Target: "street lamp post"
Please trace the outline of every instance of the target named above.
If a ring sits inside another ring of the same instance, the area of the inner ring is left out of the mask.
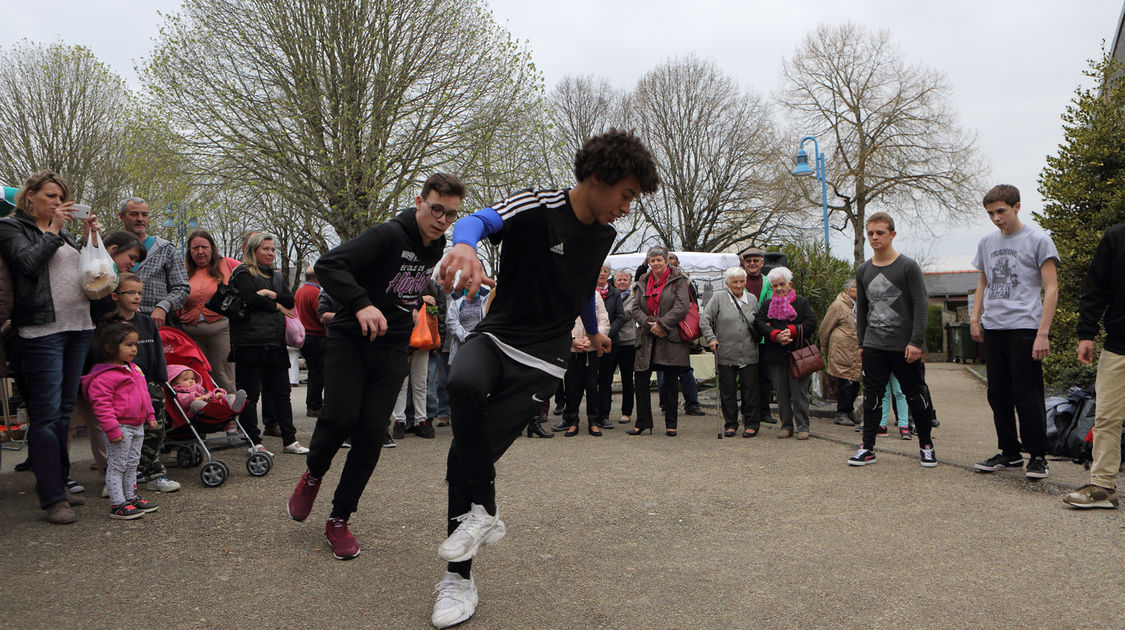
[[[826,186],[826,177],[824,155],[820,152],[816,138],[812,136],[807,136],[800,142],[795,167],[791,174],[796,177],[808,176],[813,175],[821,182],[824,232],[826,250],[830,250],[828,212]],[[805,143],[810,140],[814,143],[815,169],[810,167],[807,153],[803,148]]]

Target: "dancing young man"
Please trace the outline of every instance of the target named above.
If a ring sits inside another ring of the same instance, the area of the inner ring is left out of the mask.
[[[315,273],[323,288],[340,305],[328,326],[324,363],[325,399],[313,433],[305,471],[287,503],[288,515],[301,522],[308,518],[322,480],[339,448],[350,438],[352,445],[337,485],[325,533],[335,558],[344,560],[356,557],[361,551],[347,524],[380,457],[390,416],[407,373],[407,354],[415,313],[422,301],[420,296],[445,246],[444,233],[455,219],[466,190],[462,183],[451,175],[438,173],[426,180],[413,208],[406,209],[389,221],[369,229],[325,254],[315,265]]]
[[[597,327],[592,298],[600,269],[617,234],[609,223],[627,214],[636,195],[654,192],[660,183],[651,154],[633,134],[613,129],[587,140],[575,157],[574,171],[578,184],[571,189],[522,192],[460,220],[453,230],[454,246],[439,266],[443,286],[475,293],[484,275],[474,247],[484,236],[502,246],[496,283],[499,288],[488,312],[454,357],[448,384],[453,437],[447,462],[449,537],[439,546],[439,556],[449,562],[447,571],[437,586],[432,624],[442,629],[463,622],[474,613],[478,598],[470,564],[480,545],[498,542],[506,532],[495,505],[495,464],[553,392],[566,369],[574,320],[580,313],[593,346],[600,354],[610,349],[610,339]]]

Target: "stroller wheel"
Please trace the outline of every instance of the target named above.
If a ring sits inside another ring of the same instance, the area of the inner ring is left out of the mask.
[[[207,487],[216,487],[224,483],[229,475],[229,468],[222,460],[213,460],[201,468],[200,473],[200,477],[203,484]]]
[[[268,455],[259,452],[251,455],[246,461],[246,469],[251,476],[258,477],[262,477],[269,473],[272,467],[272,461]]]
[[[184,447],[179,447],[176,451],[176,463],[181,468],[188,468],[193,467],[196,463],[195,456],[190,448]]]
[[[204,455],[202,447],[198,444],[191,444],[191,452],[193,456],[193,461],[191,466],[196,466],[200,465],[203,461]]]

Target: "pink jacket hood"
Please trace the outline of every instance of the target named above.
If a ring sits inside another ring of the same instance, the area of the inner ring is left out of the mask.
[[[113,439],[121,435],[120,424],[140,425],[155,418],[153,407],[145,377],[141,369],[135,363],[121,364],[98,363],[94,366],[88,374],[81,379],[83,391],[90,402],[99,425],[109,438]]]

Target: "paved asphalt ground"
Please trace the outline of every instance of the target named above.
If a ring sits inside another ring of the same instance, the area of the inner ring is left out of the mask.
[[[1068,510],[1060,494],[1085,480],[1079,465],[1052,461],[1050,479],[1035,485],[1016,473],[978,474],[966,468],[996,451],[984,387],[958,365],[932,364],[927,372],[942,424],[935,434],[939,468],[920,468],[916,441],[882,440],[877,464],[857,469],[844,464],[855,448],[858,434],[815,418],[811,441],[777,440],[772,426],[755,439],[718,439],[716,414],[682,418],[680,436],[625,436],[621,426],[601,438],[520,439],[499,463],[498,502],[509,533],[499,545],[482,549],[474,568],[481,599],[476,615],[461,627],[560,629],[611,628],[1125,628],[1125,510]],[[41,520],[30,473],[10,472],[22,453],[5,452],[0,480],[3,595],[0,605],[0,628],[428,628],[433,588],[443,569],[435,550],[444,537],[444,463],[450,429],[440,427],[435,441],[409,436],[385,454],[351,523],[364,551],[347,563],[333,560],[322,533],[342,453],[308,523],[287,519],[283,504],[303,469],[301,456],[282,455],[276,437],[266,442],[278,455],[274,470],[264,478],[248,477],[239,450],[219,454],[234,469],[228,483],[214,490],[201,487],[197,469],[169,471],[186,487],[173,495],[144,494],[160,503],[160,510],[138,521],[111,521],[106,500],[100,498],[85,439],[73,440],[74,476],[90,487],[76,525],[52,527]],[[313,422],[300,416],[299,434],[306,444]],[[294,390],[295,409],[303,410],[303,390]]]

